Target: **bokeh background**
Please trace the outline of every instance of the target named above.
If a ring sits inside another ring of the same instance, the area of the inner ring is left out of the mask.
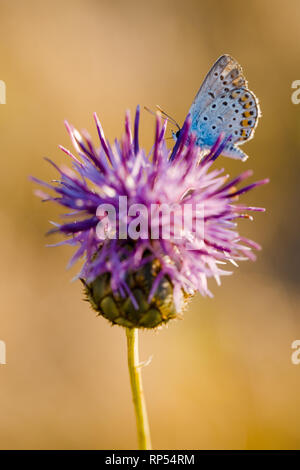
[[[300,338],[299,291],[300,269],[299,231],[300,107],[291,103],[291,83],[300,78],[300,4],[298,0],[255,0],[245,3],[238,0],[180,1],[26,0],[0,0],[0,77],[7,85],[7,105],[0,105],[1,193],[1,287],[0,338],[7,344],[7,364],[0,367],[0,449],[135,449],[136,431],[126,363],[126,344],[124,331],[95,316],[83,298],[80,282],[69,282],[77,270],[66,271],[65,266],[71,254],[72,248],[45,248],[48,220],[57,220],[58,210],[52,205],[43,205],[35,196],[27,175],[33,174],[45,180],[56,177],[55,171],[41,158],[47,155],[59,163],[68,162],[56,145],[71,147],[62,121],[67,118],[79,129],[86,128],[95,136],[92,111],[98,111],[107,136],[112,139],[123,132],[124,111],[129,108],[133,111],[137,103],[153,107],[158,103],[181,123],[210,65],[223,53],[230,53],[241,63],[251,88],[259,96],[263,114],[254,139],[242,148],[251,156],[245,164],[224,158],[217,163],[234,175],[252,167],[257,179],[270,176],[271,184],[247,195],[244,200],[267,208],[266,214],[257,214],[255,222],[243,221],[239,230],[264,245],[256,263],[244,263],[218,287],[211,281],[214,299],[195,298],[182,321],[175,322],[161,331],[141,333],[141,356],[144,360],[153,355],[152,363],[143,371],[154,449],[300,449],[300,366],[291,363],[291,342]],[[145,147],[150,148],[154,130],[153,117],[145,111],[142,116],[142,137]]]

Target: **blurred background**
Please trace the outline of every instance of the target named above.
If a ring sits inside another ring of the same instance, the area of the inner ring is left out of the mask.
[[[104,319],[96,317],[83,298],[81,284],[69,282],[80,267],[67,272],[65,267],[72,251],[70,247],[45,248],[49,220],[57,220],[59,212],[54,205],[41,203],[35,196],[27,175],[32,174],[48,181],[58,175],[41,157],[48,156],[60,164],[69,162],[57,145],[71,146],[62,121],[66,118],[79,129],[87,128],[96,139],[92,112],[97,111],[108,138],[120,137],[123,131],[124,112],[139,103],[153,108],[158,103],[181,124],[208,69],[221,54],[230,53],[241,63],[251,88],[259,98],[263,114],[253,140],[242,147],[251,156],[245,164],[224,158],[217,163],[233,175],[252,167],[256,180],[270,176],[272,183],[252,192],[242,200],[267,208],[266,214],[257,214],[254,222],[242,221],[240,231],[264,246],[256,263],[244,263],[218,287],[211,280],[210,287],[216,296],[211,300],[196,296],[184,318],[157,332],[143,332],[140,339],[141,360],[153,355],[152,363],[143,370],[154,449],[300,449],[300,366],[291,363],[291,343],[300,337],[299,291],[300,271],[299,227],[300,105],[291,104],[291,83],[299,78],[300,1],[256,0],[242,4],[239,0],[179,1],[123,1],[85,0],[17,1],[0,0],[0,77],[7,85],[7,105],[0,105],[1,179],[1,280],[0,339],[7,343],[7,365],[0,365],[0,449],[136,449],[136,430],[127,369],[125,333],[121,328],[111,327]],[[145,111],[142,115],[142,140],[145,147],[150,148],[154,132],[153,117]]]

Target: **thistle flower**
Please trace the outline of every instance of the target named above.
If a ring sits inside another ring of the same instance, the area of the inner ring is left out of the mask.
[[[258,244],[240,235],[237,231],[237,219],[250,217],[247,212],[263,211],[263,208],[241,205],[236,202],[240,195],[268,181],[262,180],[237,189],[241,183],[253,173],[246,171],[230,182],[222,169],[214,169],[215,161],[227,143],[221,135],[209,153],[203,156],[195,141],[195,136],[190,133],[190,119],[186,120],[172,153],[168,150],[165,139],[166,124],[157,117],[154,144],[148,155],[139,145],[139,124],[140,110],[137,106],[132,136],[129,113],[126,114],[124,136],[112,145],[106,140],[98,117],[94,114],[101,147],[96,148],[87,132],[80,133],[66,122],[66,126],[77,155],[64,148],[60,147],[72,160],[72,169],[58,167],[51,162],[60,174],[60,180],[49,184],[33,179],[56,194],[52,197],[40,190],[36,193],[44,199],[54,201],[71,210],[66,216],[71,220],[56,226],[50,233],[59,232],[67,237],[60,244],[76,245],[77,249],[69,265],[83,257],[85,262],[78,276],[83,282],[87,298],[95,310],[113,323],[128,327],[154,328],[180,315],[188,299],[197,291],[204,295],[212,295],[208,285],[208,278],[214,278],[219,285],[221,276],[230,274],[225,265],[246,259],[256,259],[253,250],[261,249]],[[114,224],[108,217],[110,207],[115,219]],[[124,200],[129,210],[124,211]]]
[[[149,154],[140,148],[138,135],[140,111],[137,106],[132,137],[129,113],[126,114],[124,137],[112,145],[106,140],[100,122],[95,114],[95,119],[101,147],[95,148],[89,135],[85,132],[81,134],[67,123],[65,123],[77,155],[62,147],[61,148],[72,160],[72,168],[60,168],[51,162],[60,174],[60,179],[49,185],[33,177],[33,180],[56,193],[51,196],[40,190],[36,193],[47,201],[55,201],[70,211],[64,216],[70,220],[56,226],[50,233],[59,232],[66,237],[60,244],[76,245],[77,249],[69,264],[73,264],[80,258],[84,258],[84,263],[77,277],[82,280],[87,298],[95,310],[113,323],[126,327],[128,365],[137,424],[139,449],[151,449],[151,440],[141,377],[141,371],[138,353],[138,328],[154,328],[180,315],[188,299],[196,292],[211,296],[207,280],[214,277],[219,284],[221,276],[231,274],[225,268],[227,264],[246,259],[256,259],[253,250],[261,248],[256,243],[239,235],[236,222],[240,218],[251,218],[248,212],[265,210],[261,208],[240,205],[236,202],[241,194],[268,181],[264,180],[237,188],[252,172],[247,171],[230,181],[223,171],[213,168],[215,161],[222,152],[227,142],[221,134],[208,154],[204,154],[196,144],[196,136],[191,133],[191,120],[187,118],[171,153],[166,146],[165,135],[167,120],[163,124],[157,116],[154,144]]]

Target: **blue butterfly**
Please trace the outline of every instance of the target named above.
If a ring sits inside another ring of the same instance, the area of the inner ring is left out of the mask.
[[[253,137],[258,120],[261,115],[258,100],[253,92],[249,91],[247,82],[243,74],[242,69],[235,59],[228,55],[223,55],[217,60],[208,73],[193,102],[189,111],[189,115],[191,119],[191,131],[196,134],[197,138],[196,142],[203,151],[210,150],[221,133],[229,140],[221,154],[236,159],[246,160],[248,157],[238,146],[249,140]],[[175,121],[170,119],[174,123],[177,125],[179,130],[172,135],[176,140],[179,135],[180,128]],[[166,113],[162,112],[167,118]]]

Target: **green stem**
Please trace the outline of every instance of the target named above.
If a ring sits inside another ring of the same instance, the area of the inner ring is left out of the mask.
[[[132,394],[136,417],[137,428],[139,449],[142,450],[151,450],[151,443],[150,432],[145,401],[142,383],[141,370],[139,362],[138,343],[138,328],[126,328],[127,343],[128,363],[131,384]]]

